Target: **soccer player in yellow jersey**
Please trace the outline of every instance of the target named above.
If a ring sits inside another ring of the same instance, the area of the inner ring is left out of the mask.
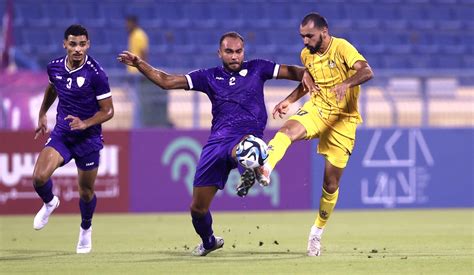
[[[128,16],[126,19],[126,27],[129,34],[128,39],[128,51],[138,56],[143,60],[148,61],[149,40],[147,35],[145,31],[139,26],[137,16]],[[134,74],[139,74],[139,70],[134,67],[128,66],[127,69],[128,72]]]
[[[325,162],[322,195],[318,214],[309,236],[307,251],[309,256],[319,256],[321,252],[321,237],[324,227],[334,208],[337,201],[339,188],[339,181],[353,149],[357,124],[362,122],[357,103],[360,90],[360,85],[373,77],[373,73],[365,58],[345,39],[333,37],[329,34],[327,20],[317,13],[310,13],[303,18],[300,27],[300,34],[306,47],[301,51],[301,60],[317,86],[311,86],[311,97],[296,114],[288,119],[269,143],[269,159],[266,165],[255,170],[257,179],[264,186],[270,184],[270,172],[282,158],[292,142],[305,139],[310,140],[319,137],[318,153],[325,157]],[[308,92],[300,84],[299,89],[295,89],[288,97],[275,106],[273,113],[274,119],[277,114],[281,117],[287,112],[290,104],[296,101]],[[307,72],[305,77],[309,77]]]

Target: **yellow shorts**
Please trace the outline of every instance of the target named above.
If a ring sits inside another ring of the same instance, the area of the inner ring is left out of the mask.
[[[290,119],[295,120],[302,124],[306,130],[306,139],[310,139],[319,138],[317,152],[322,155],[333,165],[339,168],[345,168],[352,152],[354,146],[357,123],[353,122],[348,119],[340,119],[338,115],[335,115],[327,119],[321,117],[317,107],[310,101],[308,101],[299,109],[297,113],[289,118]]]

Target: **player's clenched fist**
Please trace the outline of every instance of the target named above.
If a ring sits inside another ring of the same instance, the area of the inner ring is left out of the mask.
[[[87,128],[87,126],[80,118],[70,115],[69,115],[63,119],[65,120],[69,120],[69,125],[72,131],[73,130],[83,130]]]

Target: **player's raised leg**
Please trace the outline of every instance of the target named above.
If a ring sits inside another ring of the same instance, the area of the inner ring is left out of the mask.
[[[339,190],[339,182],[343,172],[345,168],[340,168],[333,165],[326,158],[325,164],[323,188],[322,189],[322,195],[320,201],[319,211],[314,224],[311,229],[311,231],[308,239],[308,243],[307,250],[308,256],[319,256],[321,253],[321,239],[324,228],[328,220],[334,209],[337,202]]]
[[[276,134],[272,140],[268,144],[268,150],[269,154],[268,161],[265,165],[260,167],[256,169],[256,174],[257,180],[261,185],[265,186],[270,183],[270,175],[272,170],[283,157],[285,155],[286,151],[291,144],[295,141],[300,140],[306,137],[306,128],[298,121],[290,118],[290,120],[286,121]]]
[[[92,248],[92,219],[95,209],[97,203],[97,199],[94,192],[94,185],[98,170],[97,166],[91,170],[83,170],[78,166],[79,182],[79,191],[80,197],[79,204],[81,215],[81,220],[79,236],[76,252],[79,253],[89,253]],[[76,163],[79,165],[79,163],[76,159]],[[97,165],[98,163],[98,157],[97,159]]]
[[[38,195],[40,196],[44,203],[42,207],[36,215],[33,224],[34,229],[39,230],[43,228],[48,223],[49,217],[55,209],[59,206],[60,202],[58,197],[54,195],[52,191],[53,185],[51,178],[50,178],[53,173],[61,164],[64,161],[62,156],[54,148],[47,146],[41,152],[35,165],[33,173],[33,185]]]
[[[193,188],[193,197],[190,209],[192,218],[192,222],[196,232],[202,238],[202,243],[196,246],[192,252],[192,255],[197,256],[204,256],[213,251],[220,248],[224,245],[224,240],[220,237],[214,236],[212,228],[212,216],[209,210],[211,202],[217,191],[217,186],[202,186]]]

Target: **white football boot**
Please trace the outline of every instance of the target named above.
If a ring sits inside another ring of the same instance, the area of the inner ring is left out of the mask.
[[[211,252],[218,249],[222,248],[224,244],[224,239],[221,237],[217,237],[216,235],[215,240],[215,245],[213,248],[209,249],[205,249],[202,243],[196,246],[192,252],[192,255],[195,256],[205,256]]]
[[[311,229],[311,231],[309,235],[307,249],[307,255],[310,256],[320,256],[321,254],[321,235],[316,233],[319,230],[322,234],[321,229],[320,229],[313,225]]]
[[[267,163],[266,165],[255,168],[255,170],[256,178],[260,185],[266,187],[264,186],[268,186],[270,183],[270,178],[271,170]]]
[[[92,248],[92,236],[91,238],[92,232],[92,225],[90,228],[86,230],[81,227],[80,228],[79,238],[77,246],[76,253],[81,254],[90,253]]]
[[[48,203],[44,203],[42,207],[39,211],[34,218],[33,227],[35,230],[39,230],[43,228],[48,222],[50,216],[55,209],[59,206],[60,202],[59,198],[55,195],[52,200]]]

